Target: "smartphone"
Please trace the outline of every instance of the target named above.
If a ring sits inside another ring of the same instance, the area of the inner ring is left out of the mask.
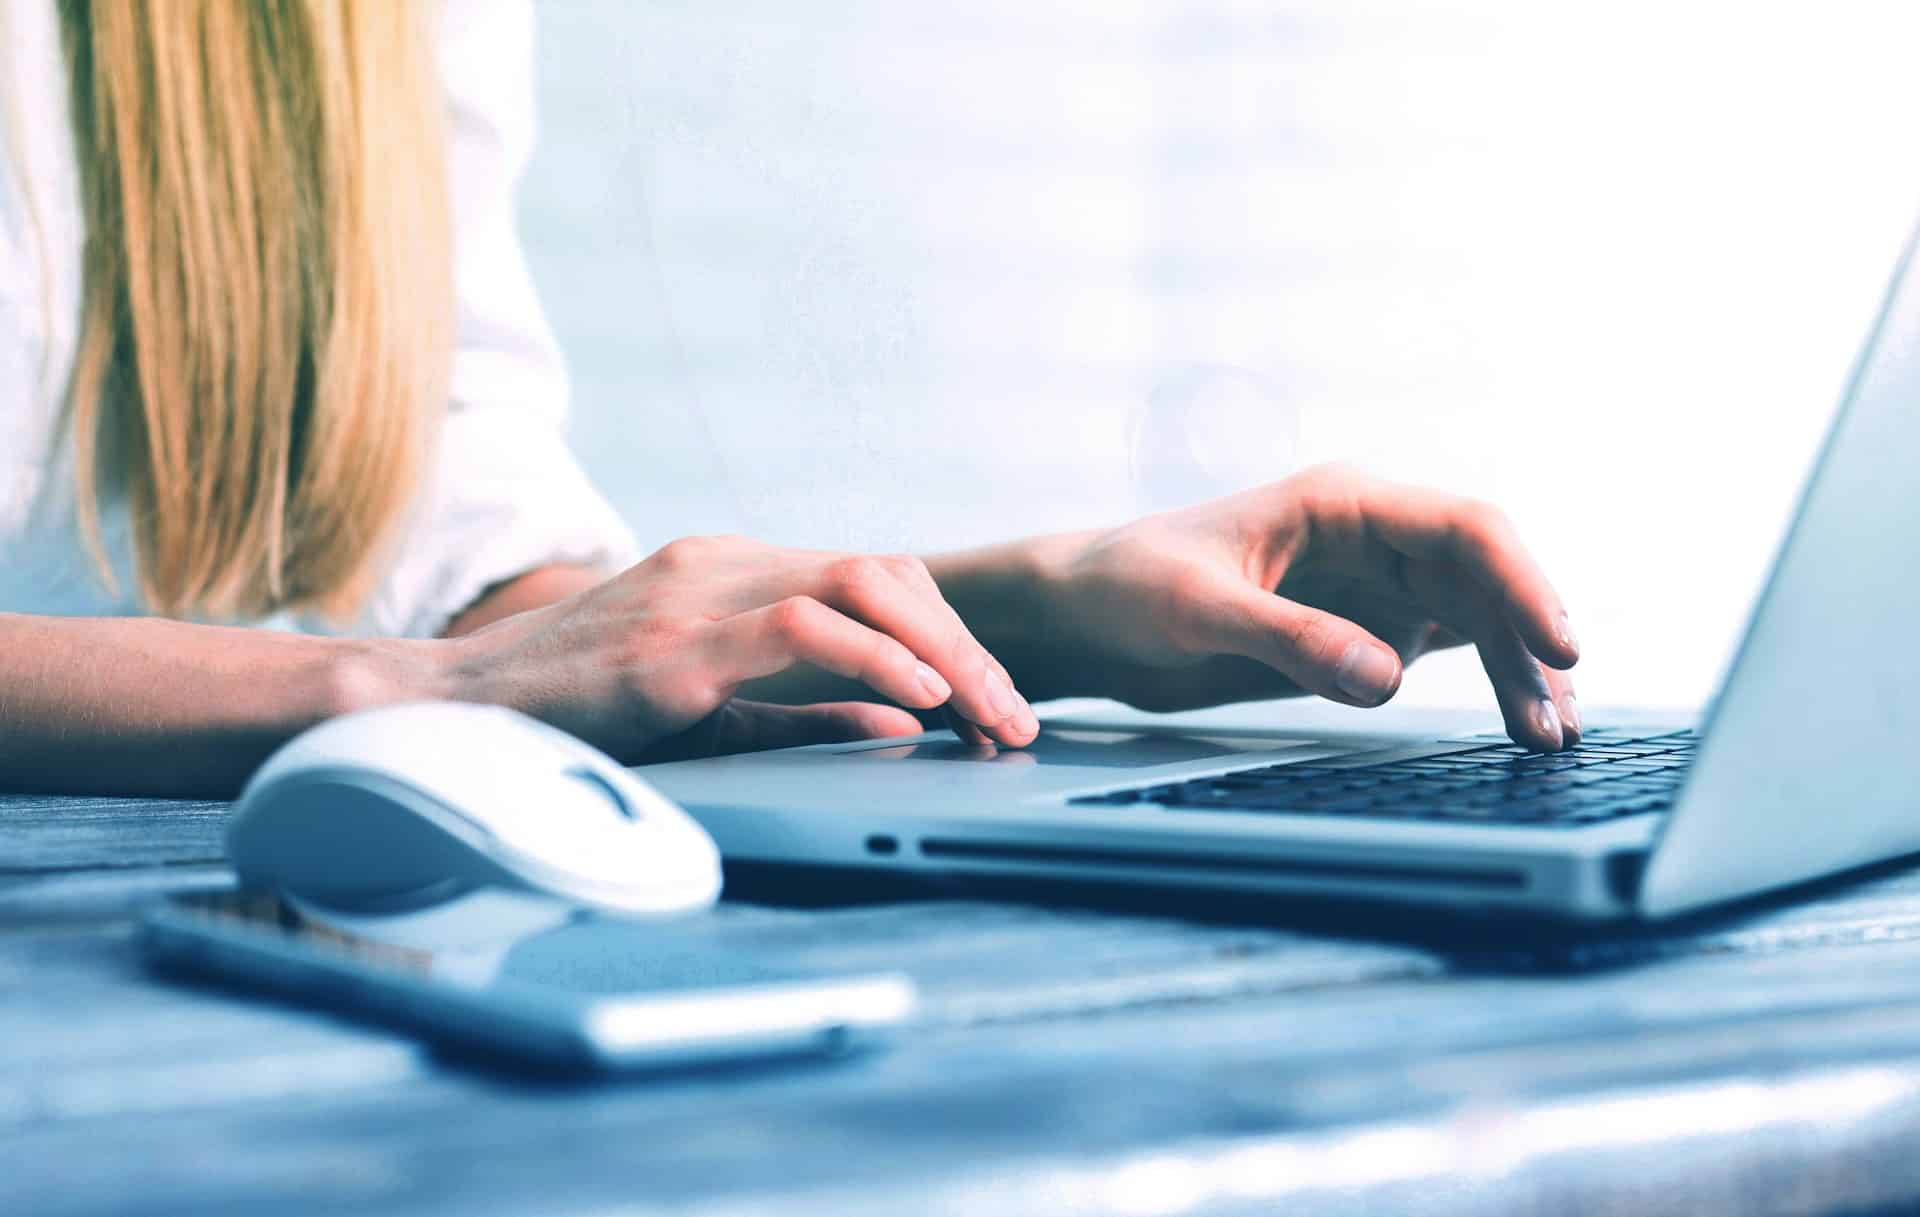
[[[723,948],[706,921],[643,921],[588,915],[556,902],[505,892],[476,892],[424,913],[390,917],[340,916],[270,892],[240,890],[169,897],[143,915],[141,943],[148,960],[165,974],[215,979],[397,1024],[448,1044],[523,1064],[598,1071],[694,1067],[762,1058],[837,1054],[875,1043],[911,1018],[917,1000],[913,982],[899,973],[809,975]]]

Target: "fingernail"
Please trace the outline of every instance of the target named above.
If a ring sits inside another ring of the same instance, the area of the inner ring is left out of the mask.
[[[1553,703],[1549,700],[1541,700],[1535,704],[1533,715],[1535,728],[1543,739],[1551,742],[1556,748],[1564,745],[1564,737],[1561,720]]]
[[[1562,612],[1556,623],[1558,641],[1569,651],[1577,654],[1579,649],[1577,638],[1572,629],[1568,615]]]
[[[930,698],[934,700],[935,704],[944,703],[951,695],[951,686],[940,674],[924,663],[917,663],[915,670],[915,674],[919,684]]]
[[[1032,736],[1037,735],[1039,728],[1037,717],[1032,710],[1030,704],[1021,697],[1015,720],[1016,732],[1023,736]]]
[[[1569,745],[1578,743],[1582,734],[1582,722],[1576,697],[1572,693],[1568,693],[1561,700],[1558,706],[1559,716],[1565,731],[1566,741]]]
[[[985,674],[984,683],[987,700],[996,716],[996,721],[1003,720],[1016,711],[1016,701],[1011,685],[995,671],[990,666]]]
[[[1350,696],[1369,705],[1376,705],[1385,701],[1392,693],[1398,665],[1394,657],[1382,649],[1369,643],[1356,641],[1346,649],[1335,673],[1336,685]]]

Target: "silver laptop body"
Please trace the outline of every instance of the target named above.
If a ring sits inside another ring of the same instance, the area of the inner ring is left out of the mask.
[[[1486,732],[1485,716],[1439,717],[1411,727],[1387,713],[1285,703],[1162,722],[1143,715],[1047,716],[1042,737],[1029,751],[971,749],[945,731],[911,739],[794,749],[647,767],[644,775],[706,825],[729,860],[1025,878],[1138,883],[1528,911],[1585,920],[1664,916],[1920,851],[1920,540],[1920,301],[1910,237],[1773,568],[1697,736],[1674,735],[1676,724],[1594,722],[1582,753],[1651,775],[1685,754],[1670,796],[1618,814],[1514,820],[1431,815],[1399,803],[1389,815],[1364,810],[1375,778],[1460,790],[1481,762],[1540,767]],[[1242,805],[1265,782],[1291,793]],[[1649,777],[1629,777],[1614,789],[1651,789]],[[1577,783],[1579,770],[1540,775]],[[1740,460],[1735,435],[1721,459]],[[1650,589],[1648,612],[1659,612],[1659,589]]]

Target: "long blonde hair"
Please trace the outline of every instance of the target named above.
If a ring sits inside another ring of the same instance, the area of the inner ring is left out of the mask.
[[[417,484],[445,397],[451,338],[452,288],[443,124],[429,8],[400,0],[59,0],[69,62],[86,231],[80,332],[64,417],[74,446],[82,524],[104,571],[99,512],[102,492],[123,491],[132,517],[139,593],[153,612],[228,619],[293,607],[346,617],[362,602]]]

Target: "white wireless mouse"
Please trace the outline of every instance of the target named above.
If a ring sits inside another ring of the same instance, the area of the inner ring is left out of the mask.
[[[665,914],[706,908],[717,899],[721,884],[720,856],[710,836],[679,808],[603,753],[552,727],[508,709],[462,703],[422,702],[380,708],[334,718],[299,735],[272,755],[246,786],[227,823],[226,852],[242,879],[339,912],[390,913],[419,909],[480,887],[530,891],[623,914]]]

